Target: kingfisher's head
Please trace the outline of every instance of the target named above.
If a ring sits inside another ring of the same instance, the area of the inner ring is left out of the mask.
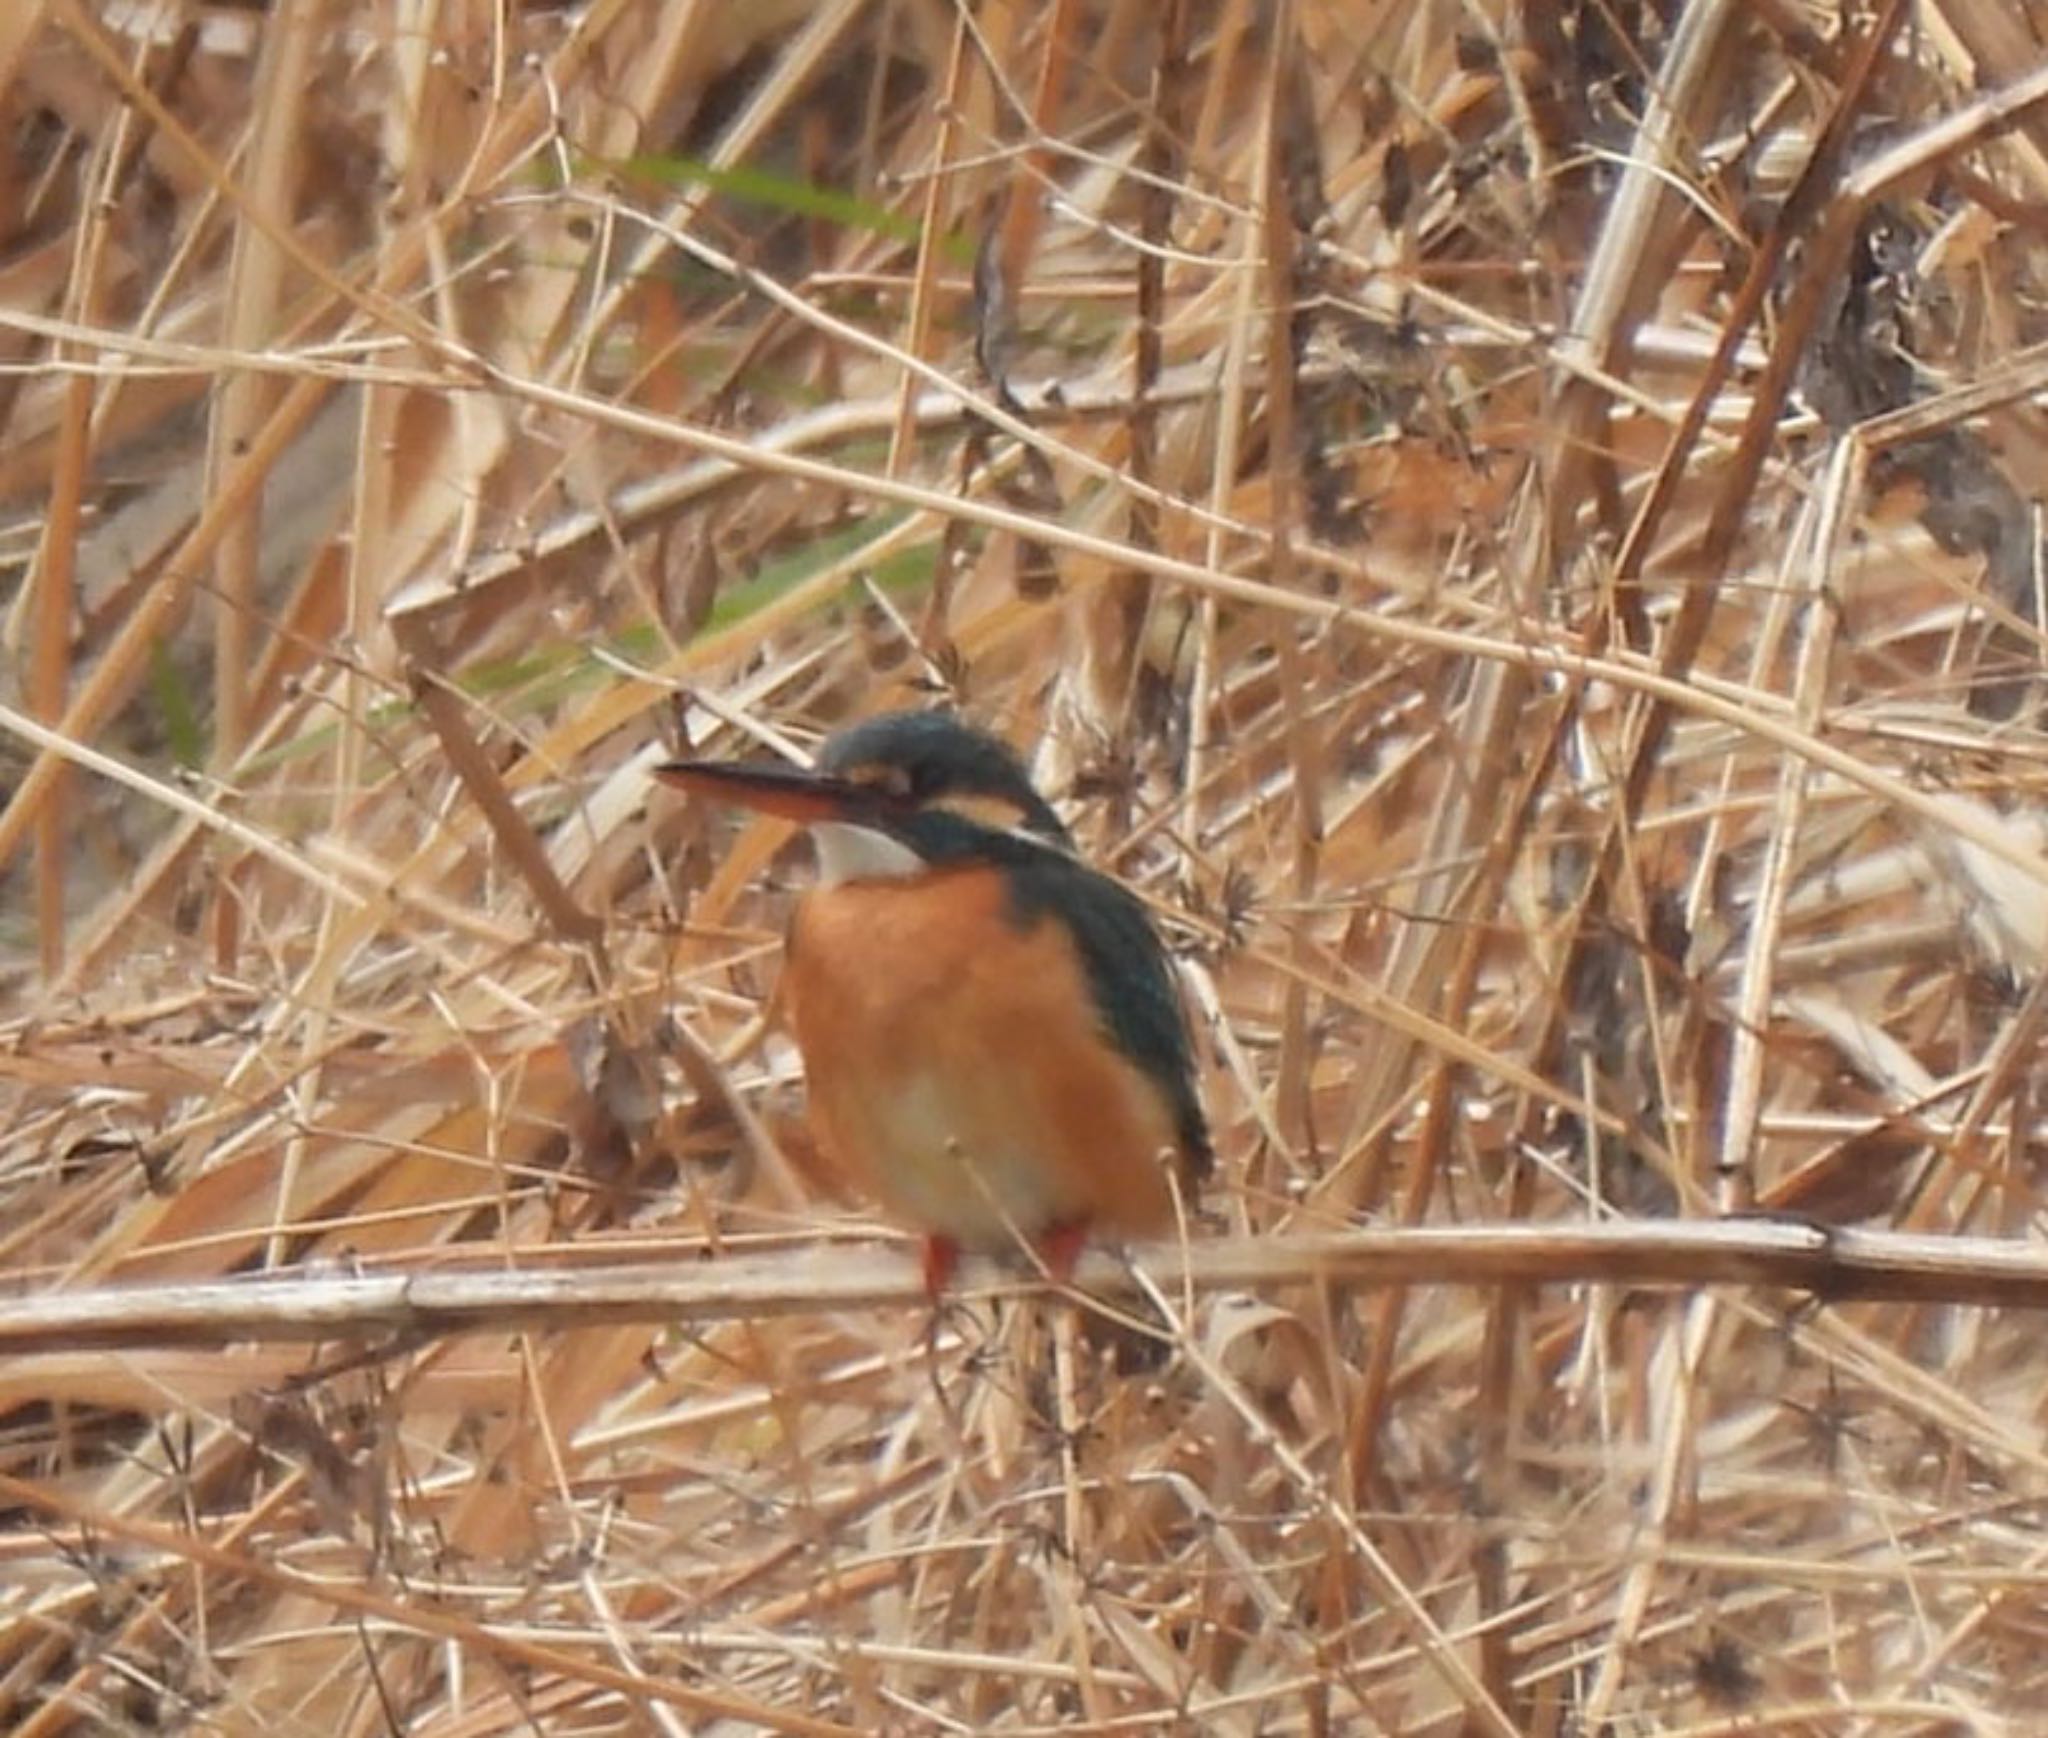
[[[1004,743],[944,710],[881,714],[838,731],[825,742],[811,770],[763,763],[688,760],[662,765],[657,776],[680,788],[802,823],[811,829],[818,843],[821,877],[827,882],[915,875],[930,867],[1001,855],[1021,844],[1065,850],[1072,844],[1062,822],[1033,787],[1017,754]]]

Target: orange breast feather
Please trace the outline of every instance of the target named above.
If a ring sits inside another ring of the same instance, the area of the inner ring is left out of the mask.
[[[857,1185],[906,1222],[969,1247],[1000,1248],[1060,1226],[1091,1225],[1130,1236],[1163,1232],[1174,1220],[1164,1156],[1175,1147],[1174,1121],[1157,1085],[1111,1045],[1066,930],[1050,915],[1021,928],[1010,913],[1000,873],[966,867],[903,881],[856,881],[806,895],[792,926],[783,992],[806,1067],[812,1128],[827,1154]]]

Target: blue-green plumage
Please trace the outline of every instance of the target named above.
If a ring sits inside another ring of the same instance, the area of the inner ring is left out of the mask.
[[[1063,826],[1056,836],[995,830],[939,808],[906,813],[891,829],[933,866],[978,862],[1000,869],[1008,886],[1013,919],[1024,928],[1046,919],[1063,925],[1073,941],[1105,1029],[1114,1045],[1153,1080],[1167,1097],[1190,1168],[1197,1178],[1207,1174],[1213,1158],[1206,1122],[1195,1088],[1194,1061],[1187,1028],[1164,948],[1142,903],[1120,884],[1094,871],[1069,853]]]
[[[1022,827],[1071,849],[1071,839],[1063,823],[1035,789],[1016,754],[1006,743],[963,723],[949,711],[884,713],[843,729],[828,739],[818,758],[818,772],[834,777],[858,769],[885,766],[902,775],[901,785],[892,789],[867,787],[901,815],[913,814],[932,800],[951,795],[980,795],[1014,804]]]
[[[1194,1061],[1181,1005],[1161,943],[1143,906],[1122,887],[1077,863],[1023,866],[1011,872],[1012,895],[1024,916],[1042,909],[1069,926],[1100,1010],[1115,1045],[1159,1084],[1168,1099],[1189,1165],[1197,1179],[1208,1174],[1213,1158],[1206,1121],[1194,1084]]]

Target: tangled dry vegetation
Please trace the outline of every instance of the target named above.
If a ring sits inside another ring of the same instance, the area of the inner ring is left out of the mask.
[[[1759,1209],[1925,1232],[2032,1237],[2048,854],[2041,703],[2048,47],[2028,0],[1526,5],[1334,0],[594,0],[588,5],[12,0],[0,13],[0,534],[7,604],[0,1263],[17,1293],[224,1276],[751,1262],[808,1282],[900,1235],[808,1185],[793,1057],[761,1019],[799,849],[649,790],[665,752],[798,744],[860,712],[943,696],[1020,741],[1093,854],[1153,900],[1184,968],[1223,1165],[1187,1243],[1401,1224],[1655,1222]],[[0,1725],[15,1733],[1151,1732],[1938,1733],[2039,1730],[2048,1355],[2029,1315],[1746,1286],[1653,1291],[1584,1282],[1563,1259],[1546,1285],[1168,1295],[1143,1357],[1054,1302],[814,1309],[435,1338],[60,1351],[0,1366]]]

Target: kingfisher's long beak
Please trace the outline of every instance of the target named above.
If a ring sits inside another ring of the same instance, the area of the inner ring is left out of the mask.
[[[770,764],[691,760],[667,763],[654,770],[661,781],[707,799],[729,803],[803,824],[861,821],[873,807],[873,794],[851,781],[805,769]]]

